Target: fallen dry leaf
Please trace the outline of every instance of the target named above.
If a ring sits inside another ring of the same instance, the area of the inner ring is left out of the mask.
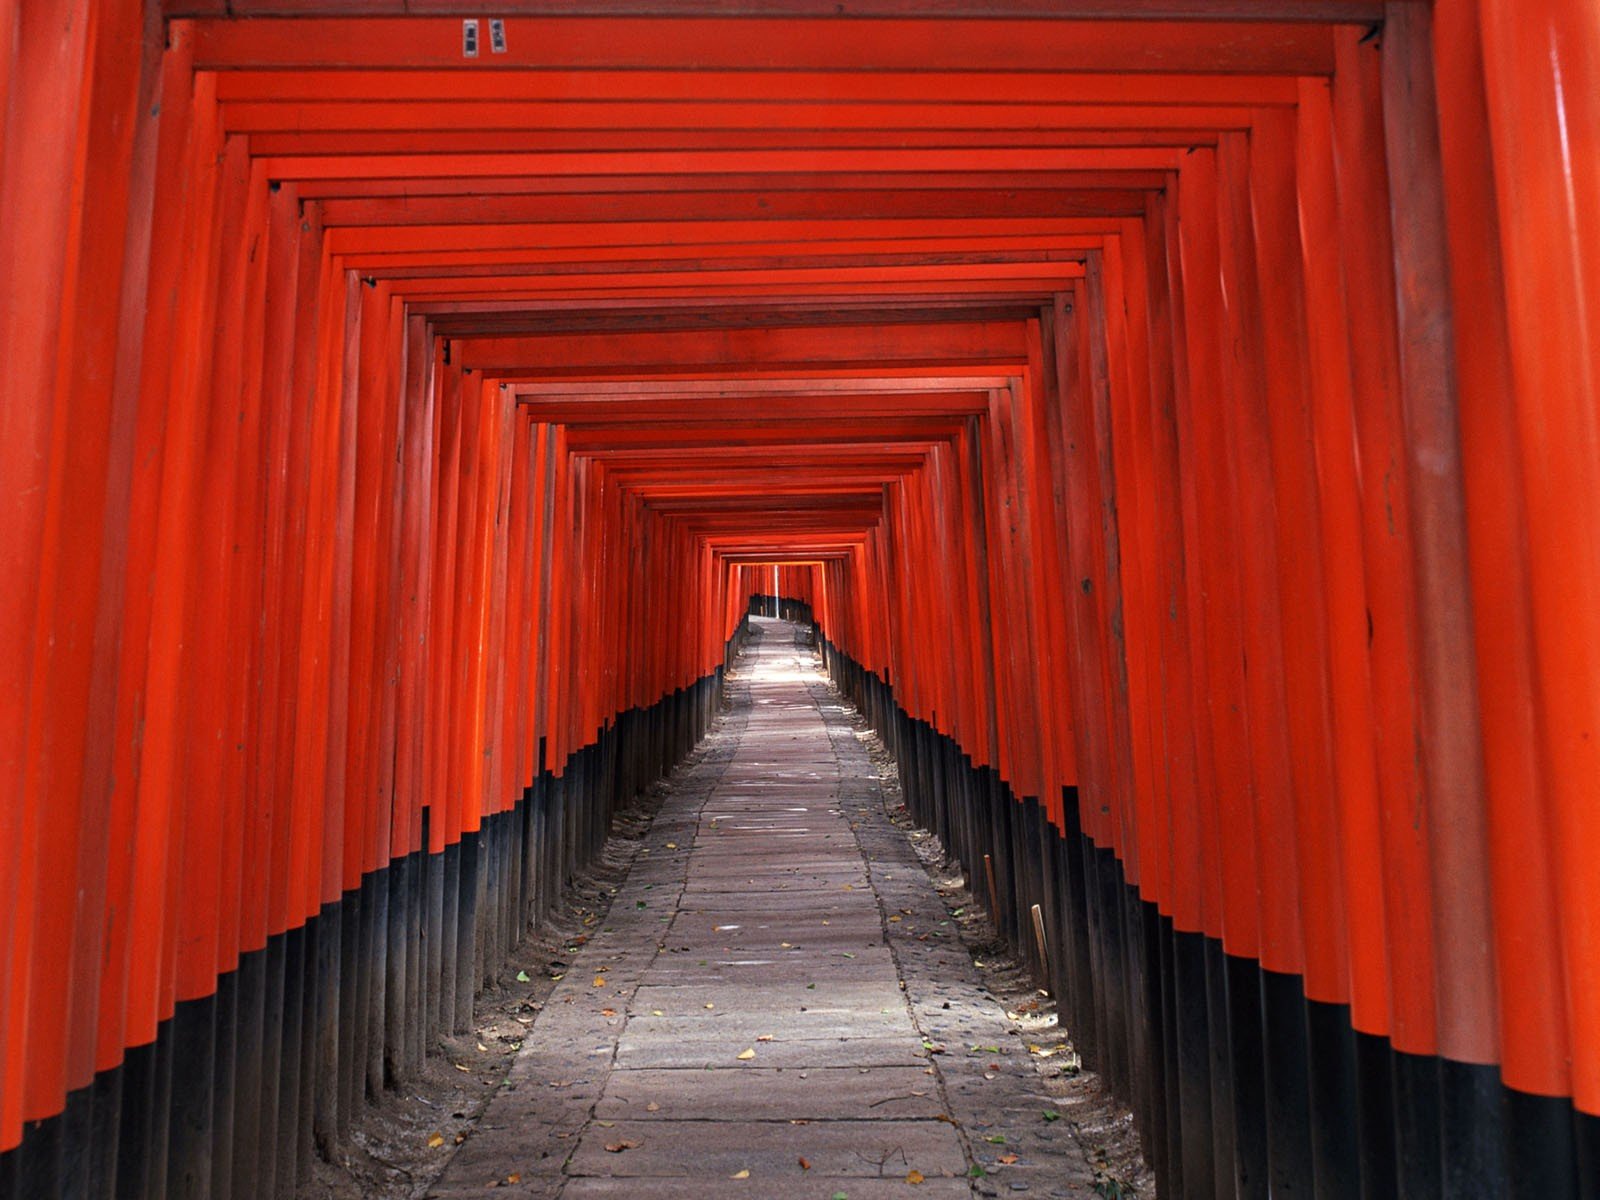
[[[657,1009],[653,1009],[651,1015],[657,1017],[663,1017],[665,1014],[663,1010]]]
[[[758,1035],[755,1040],[759,1043],[764,1042],[771,1042],[775,1039],[773,1035]]]
[[[659,1111],[661,1106],[657,1102],[651,1101],[646,1106],[646,1111],[651,1112],[655,1112]]]
[[[606,1144],[604,1148],[607,1152],[619,1154],[636,1147],[638,1143],[628,1140],[621,1140],[621,1141]]]
[[[505,1182],[508,1185],[513,1185],[518,1183],[521,1181],[521,1177],[520,1173],[512,1173],[506,1177]]]
[[[708,1002],[704,1004],[704,1009],[711,1010],[715,1008],[714,1003]]]
[[[435,1132],[427,1139],[427,1145],[431,1148],[437,1148],[442,1146],[445,1140],[442,1134]]]
[[[920,1184],[925,1182],[925,1177],[920,1171],[913,1169],[908,1172],[905,1181],[909,1184]]]
[[[756,1058],[756,1053],[753,1048],[749,1048],[735,1056],[740,1060],[750,1060]]]
[[[606,986],[606,981],[604,977],[596,974],[593,981],[593,987],[600,988]]]
[[[811,1165],[807,1159],[803,1157],[798,1157],[798,1164],[802,1170],[810,1170]]]
[[[733,1179],[746,1179],[750,1177],[750,1173],[748,1169],[743,1169],[729,1176]]]
[[[998,1156],[997,1160],[1000,1164],[1010,1165],[1018,1162],[1018,1156],[1012,1152]]]
[[[615,1010],[609,1007],[601,1010],[601,1015],[609,1018],[617,1015]]]

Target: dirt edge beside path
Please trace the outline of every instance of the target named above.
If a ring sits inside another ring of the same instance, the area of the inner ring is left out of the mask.
[[[676,775],[693,767],[702,752],[697,747],[667,779],[653,784],[617,817],[615,828],[596,861],[576,878],[543,926],[533,931],[504,964],[494,984],[476,997],[472,1033],[443,1037],[427,1058],[422,1075],[368,1104],[334,1161],[316,1160],[311,1177],[299,1194],[309,1200],[416,1200],[426,1194],[445,1169],[456,1147],[471,1137],[495,1091],[504,1084],[513,1061],[534,1020],[592,931],[603,927],[620,884],[626,877]]]

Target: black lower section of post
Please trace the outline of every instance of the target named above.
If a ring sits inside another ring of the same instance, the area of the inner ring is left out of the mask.
[[[1161,1196],[1186,1200],[1244,1200],[1255,1197],[1313,1197],[1317,1200],[1461,1200],[1492,1197],[1600,1200],[1600,1117],[1576,1111],[1568,1098],[1532,1096],[1506,1087],[1496,1068],[1398,1052],[1383,1038],[1354,1029],[1349,1006],[1309,1000],[1301,976],[1264,969],[1256,960],[1226,953],[1217,939],[1178,929],[1129,883],[1115,854],[1081,832],[1075,788],[1065,790],[1062,829],[1045,820],[1037,798],[1017,795],[995,769],[976,766],[950,737],[898,707],[892,689],[818,634],[817,643],[834,684],[858,706],[897,760],[906,808],[963,865],[974,900],[993,911],[994,926],[1058,997],[1061,1018],[1084,1061],[1132,1111]],[[1037,953],[1030,916],[1033,903],[1046,915],[1047,953]]]
[[[316,1152],[333,1155],[362,1107],[421,1068],[421,1057],[453,1029],[470,1027],[474,995],[527,932],[549,914],[573,876],[598,854],[621,808],[680,761],[704,735],[722,700],[725,666],[643,709],[622,714],[556,773],[542,772],[511,811],[487,815],[480,827],[434,853],[419,850],[371,873],[308,920],[246,951],[209,996],[181,1001],[150,1043],[126,1049],[122,1061],[69,1094],[62,1113],[26,1124],[21,1144],[0,1154],[0,1200],[278,1200],[299,1195]],[[742,624],[725,652],[730,663],[748,632]],[[424,846],[433,817],[423,810]]]
[[[1249,1196],[1429,1200],[1600,1200],[1600,1117],[1577,1111],[1570,1100],[1508,1089],[1495,1068],[1396,1051],[1385,1039],[1353,1028],[1349,1006],[1308,1000],[1300,977],[1265,970],[1201,933],[1179,929],[1129,885],[1117,856],[1082,833],[1072,788],[1058,830],[1037,798],[1017,796],[995,769],[976,766],[950,738],[900,709],[886,684],[818,637],[827,671],[874,725],[899,763],[907,808],[964,865],[977,903],[996,906],[995,924],[1058,997],[1063,1021],[1084,1059],[1132,1109],[1163,1197],[1238,1200]],[[414,1071],[442,1033],[470,1023],[473,994],[604,842],[618,809],[694,747],[720,702],[725,667],[643,710],[622,715],[557,773],[541,773],[513,811],[488,816],[480,829],[434,853],[420,852],[376,872],[303,923],[249,949],[211,995],[180,1002],[155,1037],[69,1095],[61,1113],[25,1124],[22,1143],[0,1155],[0,1198],[294,1197],[317,1149],[331,1153],[360,1103]],[[804,605],[780,599],[779,614],[809,623]],[[1031,906],[1039,905],[1047,944],[1036,946]],[[743,625],[726,648],[725,665],[745,638]]]

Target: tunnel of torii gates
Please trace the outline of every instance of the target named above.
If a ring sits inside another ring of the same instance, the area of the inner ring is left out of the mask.
[[[972,872],[993,861],[1000,925],[1053,992],[1088,1065],[1129,1105],[1164,1197],[1594,1197],[1600,1193],[1600,14],[1594,0],[506,0],[496,12],[454,0],[0,1],[0,333],[4,686],[0,690],[0,1193],[23,1196],[249,1197],[293,1194],[315,1153],[333,1153],[359,1109],[408,1076],[604,837],[613,811],[689,751],[714,713],[753,598],[815,625],[827,668],[896,755],[910,809]]]

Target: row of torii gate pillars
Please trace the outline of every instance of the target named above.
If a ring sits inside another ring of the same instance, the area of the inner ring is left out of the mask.
[[[1028,949],[1019,913],[1050,914],[1051,979],[1090,1062],[1130,1104],[1166,1196],[1595,1197],[1600,1182],[1600,207],[1600,12],[1590,0],[841,0],[514,0],[500,10],[382,0],[0,0],[0,494],[0,779],[0,1192],[19,1195],[289,1195],[363,1104],[407,1078],[604,835],[615,808],[683,755],[706,727],[752,594],[813,620],[831,672],[892,744],[918,818],[1004,873],[1001,924]]]

